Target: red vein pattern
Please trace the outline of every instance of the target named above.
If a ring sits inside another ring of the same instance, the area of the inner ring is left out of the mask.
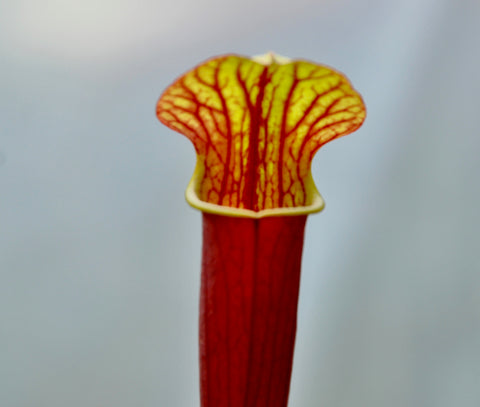
[[[161,122],[188,137],[195,146],[198,158],[195,192],[200,201],[229,207],[259,211],[266,209],[299,207],[311,204],[314,192],[307,182],[314,153],[326,142],[354,131],[361,125],[365,117],[365,109],[362,99],[343,75],[327,67],[304,61],[295,61],[288,63],[279,63],[274,59],[268,64],[257,63],[254,59],[232,55],[212,59],[198,66],[177,79],[162,95],[157,105],[157,115]]]

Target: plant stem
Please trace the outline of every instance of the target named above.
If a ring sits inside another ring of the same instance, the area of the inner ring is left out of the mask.
[[[199,328],[200,350],[201,407],[287,407],[294,349],[301,262],[306,215],[260,218],[260,219],[233,217],[203,213],[203,248]]]

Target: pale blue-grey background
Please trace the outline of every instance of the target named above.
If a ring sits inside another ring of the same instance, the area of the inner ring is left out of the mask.
[[[197,314],[201,236],[200,214],[186,206],[182,195],[194,167],[194,151],[187,140],[157,123],[154,113],[157,97],[176,76],[210,56],[231,52],[252,55],[270,51],[325,63],[345,72],[364,97],[369,111],[366,123],[357,133],[331,143],[320,151],[313,166],[315,180],[328,205],[323,213],[309,218],[304,256],[296,353],[290,407],[478,407],[480,403],[480,134],[480,2],[476,0],[339,0],[177,0],[173,1],[93,0],[3,0],[0,6],[0,407],[198,407]]]

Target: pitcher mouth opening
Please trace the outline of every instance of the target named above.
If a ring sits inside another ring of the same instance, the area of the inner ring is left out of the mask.
[[[200,179],[203,173],[201,169],[201,163],[197,162],[195,170],[185,192],[185,197],[188,204],[194,208],[203,212],[232,217],[241,217],[259,219],[259,218],[279,216],[296,216],[317,213],[323,210],[325,206],[325,202],[315,186],[311,173],[310,172],[305,182],[306,189],[309,193],[309,204],[302,206],[273,208],[265,209],[257,211],[220,205],[201,200],[198,195],[198,190],[200,183]]]

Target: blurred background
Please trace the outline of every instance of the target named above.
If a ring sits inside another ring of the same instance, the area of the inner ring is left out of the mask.
[[[3,0],[0,6],[0,406],[5,407],[154,407],[198,406],[197,325],[202,216],[184,203],[183,194],[194,167],[195,154],[188,140],[160,125],[154,114],[159,93],[179,75],[210,56],[232,52],[251,56],[272,50],[283,55],[325,63],[346,73],[366,101],[369,116],[359,132],[326,145],[317,155],[313,167],[314,179],[328,206],[321,214],[309,217],[304,254],[296,351],[289,407],[345,406],[394,407],[478,407],[480,403],[480,189],[479,185],[480,3],[476,0],[370,0],[241,0],[138,0]]]

